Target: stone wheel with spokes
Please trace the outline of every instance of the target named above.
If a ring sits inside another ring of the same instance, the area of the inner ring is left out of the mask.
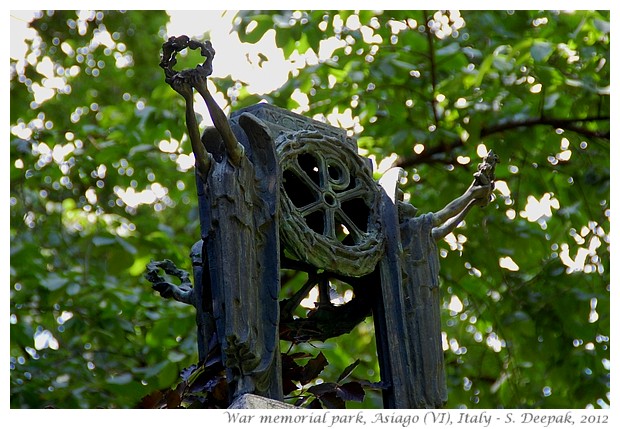
[[[381,256],[383,240],[378,219],[378,207],[380,199],[380,191],[372,176],[368,162],[340,140],[311,131],[301,131],[281,135],[276,142],[281,171],[281,234],[287,251],[295,257],[320,269],[348,276],[359,277],[372,272]]]

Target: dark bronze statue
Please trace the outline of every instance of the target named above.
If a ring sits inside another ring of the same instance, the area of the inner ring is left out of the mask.
[[[202,297],[191,301],[198,313],[207,312],[214,321],[215,330],[222,352],[232,398],[244,393],[253,393],[281,400],[282,393],[278,329],[279,311],[279,263],[277,163],[273,141],[266,126],[251,114],[242,115],[236,124],[231,124],[208,91],[206,78],[212,72],[211,63],[214,53],[209,43],[193,42],[183,36],[170,39],[163,47],[162,66],[166,73],[166,81],[186,100],[186,122],[196,164],[202,240],[201,259],[201,279],[194,279]],[[172,67],[175,63],[174,54],[187,47],[200,50],[207,61],[196,68],[175,73]],[[194,89],[200,94],[207,106],[215,127],[208,129],[200,136],[193,105]],[[210,322],[205,322],[200,337],[204,338],[199,358],[206,357]],[[155,290],[177,291],[167,294],[176,299],[183,296],[175,285],[155,286]]]
[[[202,239],[193,247],[194,279],[193,288],[188,275],[169,261],[153,262],[147,267],[147,278],[162,296],[193,305],[197,310],[199,360],[205,359],[217,343],[226,371],[231,400],[246,392],[282,400],[279,339],[299,342],[324,339],[342,335],[372,313],[375,321],[378,358],[385,387],[384,406],[388,408],[441,407],[446,399],[440,319],[439,260],[436,243],[452,231],[464,218],[473,205],[488,205],[494,185],[494,168],[499,159],[492,151],[480,164],[469,189],[437,213],[417,215],[417,209],[404,201],[398,186],[403,171],[396,169],[385,174],[379,185],[373,180],[370,162],[357,154],[357,143],[342,130],[265,103],[239,110],[227,118],[207,90],[207,77],[211,74],[214,51],[209,42],[197,42],[183,36],[164,42],[161,64],[168,84],[185,99],[187,128],[195,157]],[[279,300],[281,269],[302,271],[307,274],[307,282],[289,298]],[[199,49],[206,62],[192,69],[175,72],[175,54],[184,48]],[[200,135],[193,106],[194,90],[204,99],[215,126]],[[330,301],[333,281],[351,285],[355,298],[339,306]],[[292,315],[304,297],[316,286],[320,295],[315,309],[302,318]],[[157,273],[161,269],[181,280],[178,286],[165,280]]]

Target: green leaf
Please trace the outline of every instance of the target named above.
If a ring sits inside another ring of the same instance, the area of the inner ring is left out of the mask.
[[[168,355],[169,360],[172,362],[179,362],[187,358],[187,355],[183,354],[184,353],[179,353],[175,351],[171,351]]]
[[[593,22],[595,27],[600,31],[606,34],[610,33],[610,22],[606,21],[596,18]]]
[[[498,55],[493,58],[492,62],[493,66],[494,67],[499,71],[504,72],[508,72],[513,70],[513,64],[511,60],[511,57],[503,55]]]
[[[156,150],[155,146],[151,144],[138,144],[140,145],[133,146],[129,151],[129,157],[133,157],[137,154],[141,152],[152,152]]]
[[[131,244],[125,239],[121,237],[117,236],[116,240],[126,252],[133,255],[137,253],[137,251],[136,247]]]
[[[67,278],[62,277],[56,273],[50,273],[47,277],[41,280],[41,285],[52,292],[61,288],[67,284],[68,280]]]
[[[250,17],[252,19],[248,19],[242,30],[239,34],[242,41],[248,43],[257,43],[264,35],[266,31],[272,28],[274,24],[271,16],[267,15],[258,15]],[[250,28],[250,23],[252,25]],[[248,27],[250,29],[248,32]]]
[[[96,247],[107,246],[115,243],[118,241],[113,237],[96,236],[92,238],[92,242]]]
[[[443,56],[448,56],[453,55],[460,51],[461,50],[461,46],[459,43],[455,42],[450,44],[449,44],[441,48],[436,51],[436,55],[440,57]]]
[[[531,55],[533,59],[537,62],[541,63],[546,61],[554,50],[553,44],[549,42],[539,41],[535,41],[530,50]]]
[[[133,380],[133,376],[129,373],[121,373],[123,374],[109,376],[106,380],[107,384],[124,385],[129,383]]]

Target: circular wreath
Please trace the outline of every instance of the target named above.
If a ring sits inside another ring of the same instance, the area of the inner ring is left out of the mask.
[[[178,37],[172,36],[162,46],[162,57],[159,65],[163,68],[166,76],[165,81],[170,84],[175,79],[189,74],[198,73],[202,76],[206,77],[211,75],[213,70],[212,66],[212,62],[215,55],[215,52],[210,41],[200,42],[195,40],[191,40],[188,36],[183,35]],[[173,67],[177,64],[176,54],[187,48],[194,50],[199,49],[201,54],[205,59],[204,63],[198,65],[192,69],[187,69],[180,71],[176,71]]]
[[[344,145],[337,139],[311,131],[300,131],[295,133],[280,135],[276,142],[281,174],[281,221],[280,232],[286,247],[295,257],[320,269],[347,276],[360,277],[373,271],[383,252],[383,235],[378,217],[380,197],[379,189],[372,177],[369,165],[352,149]]]

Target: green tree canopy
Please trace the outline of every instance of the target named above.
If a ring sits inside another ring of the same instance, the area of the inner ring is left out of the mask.
[[[375,160],[377,178],[390,166],[400,166],[409,173],[402,189],[421,213],[438,210],[468,187],[480,158],[491,148],[499,155],[496,198],[487,208],[472,210],[466,222],[440,244],[443,303],[443,334],[449,389],[448,407],[605,407],[609,404],[610,266],[609,244],[610,192],[610,11],[243,11],[235,16],[232,35],[248,45],[273,39],[291,69],[288,80],[269,94],[256,94],[235,74],[214,80],[222,99],[234,110],[263,100],[341,126],[357,137],[361,152]],[[189,269],[188,249],[200,236],[189,145],[183,121],[183,101],[164,82],[158,63],[169,15],[156,11],[49,11],[35,14],[23,57],[11,59],[10,92],[10,386],[12,407],[133,407],[148,393],[175,385],[181,370],[196,361],[194,314],[190,308],[160,300],[141,276],[149,260],[169,258]],[[364,323],[353,333],[309,348],[315,355],[318,347],[330,362],[320,377],[333,380],[358,357],[362,362],[352,374],[361,379],[378,379],[371,323]],[[275,59],[261,53],[252,61],[265,69]],[[362,406],[379,407],[378,396],[370,395]]]

